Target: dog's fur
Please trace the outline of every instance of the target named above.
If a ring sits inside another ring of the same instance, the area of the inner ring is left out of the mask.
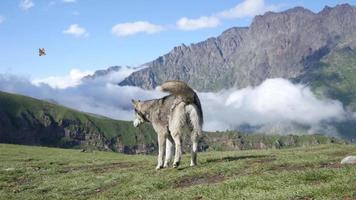
[[[135,112],[134,126],[136,127],[145,122],[151,122],[155,131],[157,132],[159,145],[158,162],[156,169],[160,169],[164,167],[168,167],[172,157],[172,152],[173,144],[175,144],[175,156],[173,166],[175,168],[179,166],[181,158],[182,150],[181,144],[182,140],[182,131],[185,126],[191,131],[192,148],[191,155],[191,166],[195,166],[197,163],[197,159],[198,137],[202,135],[203,114],[199,98],[195,92],[185,83],[181,81],[167,81],[160,86],[163,91],[171,93],[172,94],[162,98],[144,101],[139,101],[132,100]],[[165,159],[163,162],[164,151],[165,150]]]

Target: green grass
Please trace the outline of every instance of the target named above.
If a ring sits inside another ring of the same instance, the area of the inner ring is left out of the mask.
[[[177,169],[165,169],[155,172],[156,156],[142,155],[128,155],[106,152],[99,152],[85,153],[75,150],[0,144],[0,199],[356,199],[356,165],[342,166],[338,164],[343,157],[356,154],[356,146],[336,144],[278,150],[254,150],[199,153],[199,163],[198,167],[188,167],[189,161],[189,155],[184,155],[182,165]]]

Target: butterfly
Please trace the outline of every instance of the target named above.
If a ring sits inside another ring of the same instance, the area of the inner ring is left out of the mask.
[[[39,48],[39,56],[43,56],[46,55],[45,49],[43,48]]]

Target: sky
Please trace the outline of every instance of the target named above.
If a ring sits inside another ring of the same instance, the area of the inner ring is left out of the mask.
[[[62,105],[82,111],[106,116],[114,119],[133,120],[132,99],[144,100],[163,97],[165,94],[157,90],[146,90],[131,86],[121,86],[117,84],[132,73],[145,67],[141,65],[169,52],[174,46],[199,42],[211,37],[216,37],[228,28],[236,26],[249,26],[254,16],[269,11],[282,11],[297,6],[302,6],[318,13],[325,5],[332,6],[343,3],[356,4],[356,0],[348,1],[331,0],[327,1],[315,0],[309,1],[251,0],[231,0],[160,1],[156,0],[144,1],[134,0],[128,1],[100,0],[0,0],[0,91],[21,94],[58,103]],[[325,133],[331,135],[340,135],[335,123],[356,119],[356,113],[346,110],[340,101],[329,99],[321,99],[316,97],[308,86],[293,83],[285,79],[278,78],[266,80],[258,86],[239,89],[232,88],[213,93],[198,93],[204,112],[204,129],[209,131],[235,129],[246,124],[258,127],[262,133],[275,133],[276,128],[285,134],[295,131],[289,127],[301,126],[307,129],[307,133]],[[107,68],[114,65],[128,66],[94,79],[82,79],[83,76],[92,74],[95,70]],[[39,57],[38,48],[46,48],[47,55]]]
[[[75,76],[92,73],[93,71],[115,65],[139,66],[169,52],[175,46],[200,42],[210,37],[216,37],[228,28],[236,26],[249,26],[254,16],[270,10],[275,11],[282,11],[297,6],[302,6],[318,13],[325,5],[332,6],[343,3],[356,4],[356,0],[301,0],[293,1],[271,0],[197,0],[191,1],[185,0],[175,1],[153,0],[148,1],[140,0],[121,1],[111,0],[100,1],[96,0],[0,0],[0,74],[13,74],[35,80],[52,78],[56,76],[64,76],[73,72]],[[39,57],[37,50],[42,47],[46,49],[47,55]]]

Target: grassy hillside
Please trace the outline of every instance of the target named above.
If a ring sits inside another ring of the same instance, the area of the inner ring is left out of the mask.
[[[85,153],[75,150],[0,144],[0,199],[159,199],[356,199],[356,165],[343,166],[339,164],[340,160],[347,155],[356,155],[356,145],[322,145],[310,147],[285,149],[281,150],[256,150],[221,152],[208,152],[199,154],[199,165],[193,168],[189,167],[189,156],[185,155],[181,166],[177,169],[164,169],[160,171],[154,171],[156,156],[133,155],[130,156],[118,153],[100,152]]]
[[[104,117],[100,117],[70,109],[59,105],[20,95],[6,93],[0,91],[0,142],[13,143],[43,145],[69,147],[90,147],[102,149],[115,149],[115,147],[110,147],[110,145],[127,147],[128,148],[142,144],[150,145],[154,147],[156,138],[155,134],[150,125],[145,125],[137,129],[133,127],[131,122],[114,120]]]

